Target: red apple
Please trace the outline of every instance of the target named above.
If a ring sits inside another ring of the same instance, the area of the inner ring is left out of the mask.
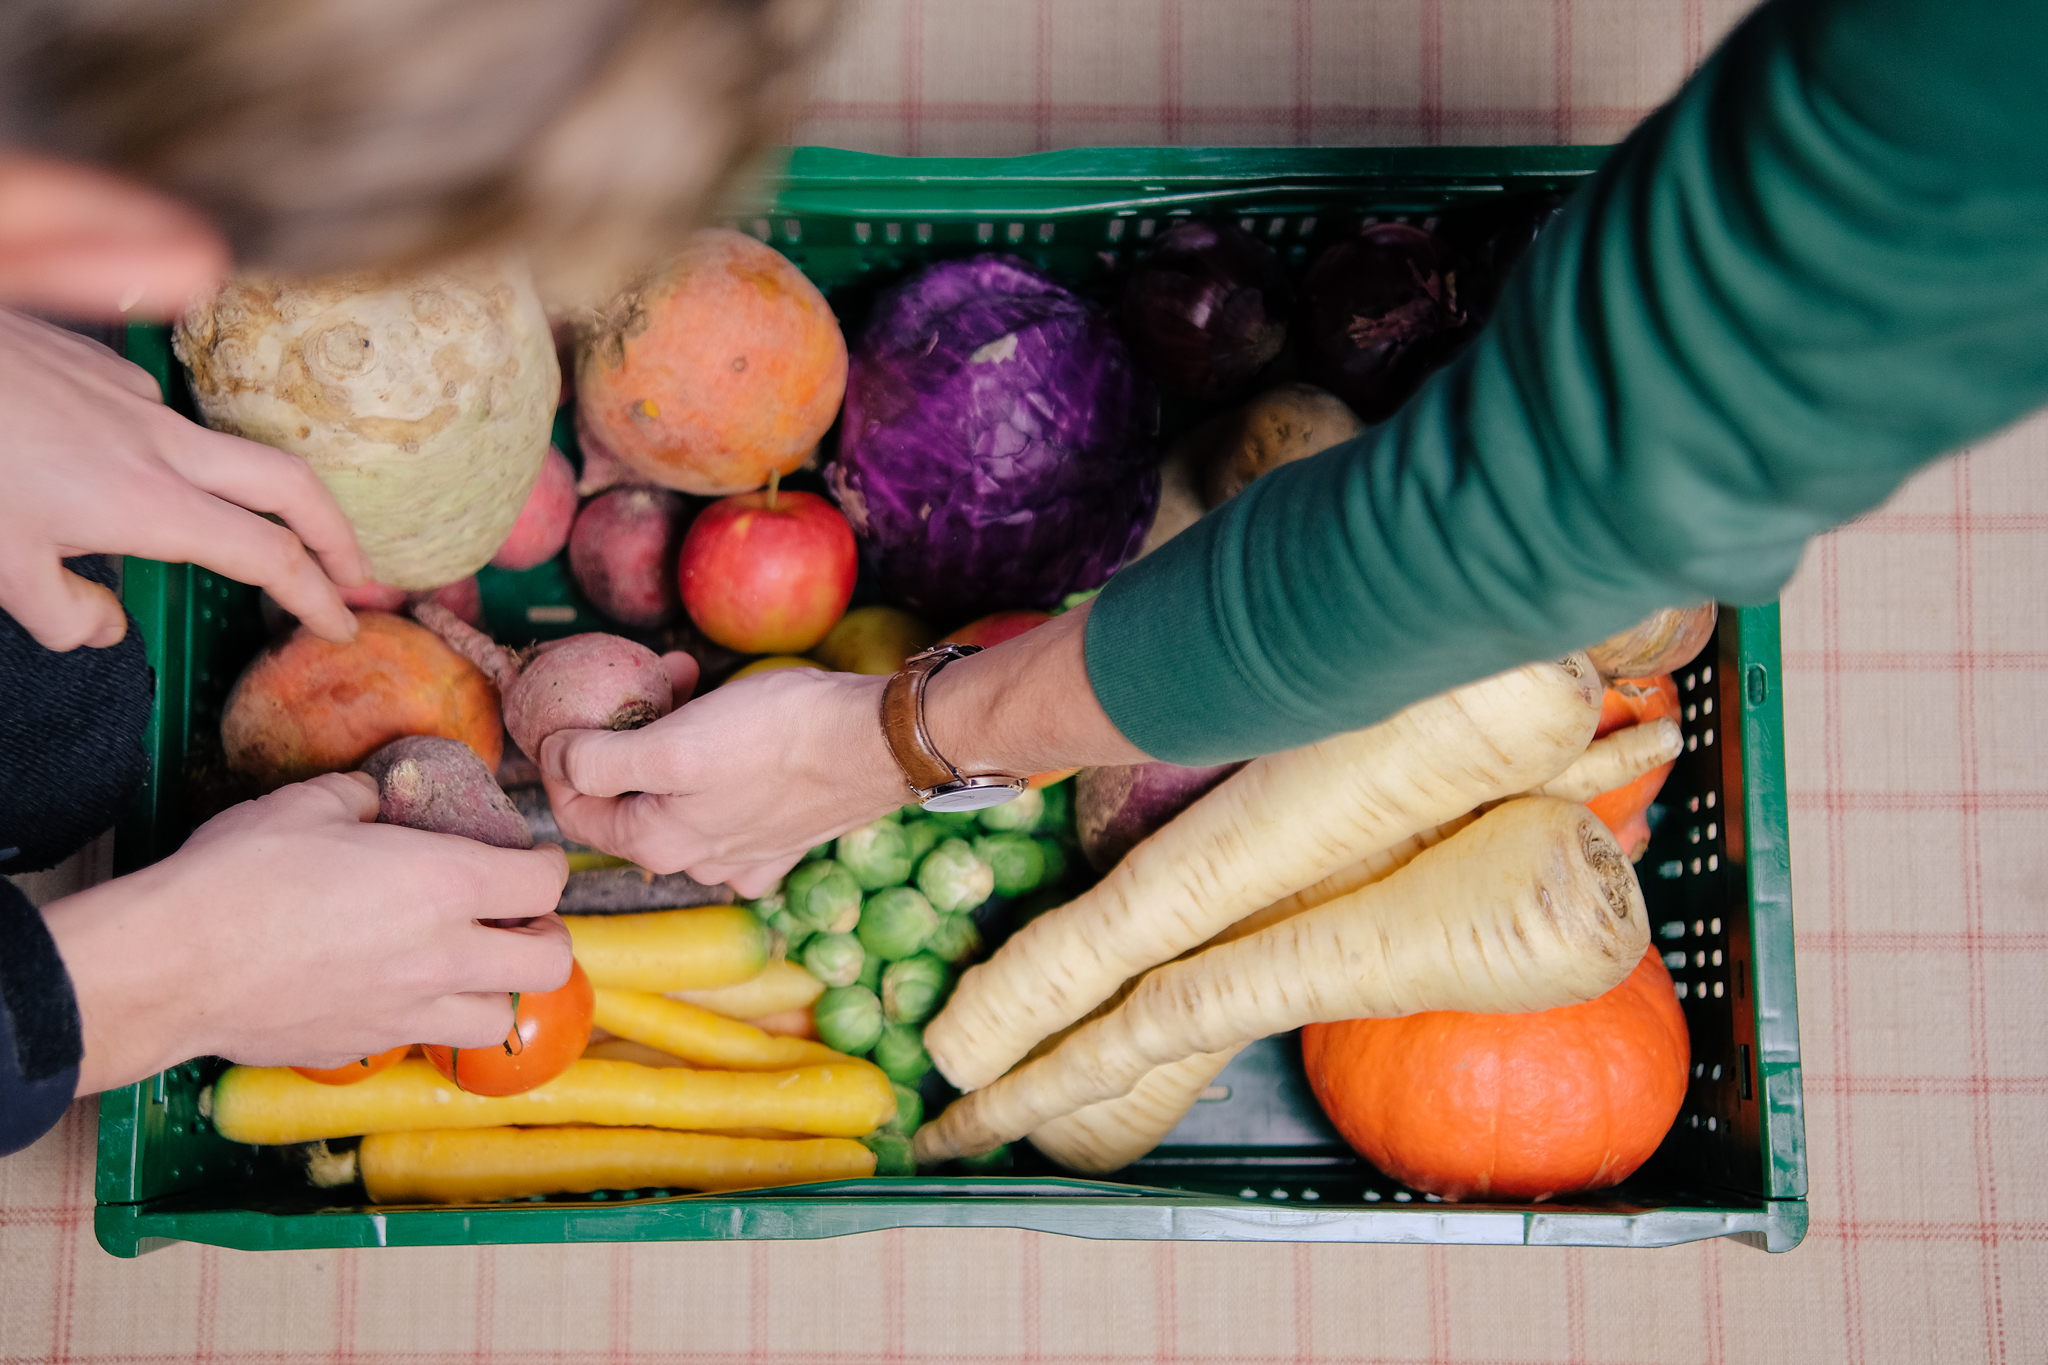
[[[1036,610],[1005,610],[986,616],[964,626],[945,637],[945,642],[989,648],[1022,634],[1053,618],[1050,613]]]
[[[687,613],[702,633],[717,644],[747,653],[799,655],[819,643],[844,613],[854,586],[858,566],[855,543],[845,518],[826,499],[809,493],[765,490],[723,498],[701,512],[685,537],[679,557],[680,590]]]

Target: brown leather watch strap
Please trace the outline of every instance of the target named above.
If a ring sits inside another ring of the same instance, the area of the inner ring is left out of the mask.
[[[937,751],[924,724],[924,692],[931,676],[963,653],[927,651],[911,658],[886,684],[881,701],[881,723],[885,739],[912,790],[921,793],[944,784],[961,780],[961,773]]]

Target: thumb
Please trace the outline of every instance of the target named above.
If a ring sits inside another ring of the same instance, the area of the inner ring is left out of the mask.
[[[634,746],[627,742],[638,733],[633,731],[566,730],[553,733],[543,740],[537,759],[545,780],[563,785],[584,796],[610,797],[643,789],[634,773]]]
[[[55,652],[67,652],[79,647],[106,648],[118,643],[126,635],[127,619],[120,601],[109,588],[68,571],[58,561],[35,554],[29,562],[15,566],[19,575],[12,583],[0,578],[0,607],[13,617],[38,643]]]

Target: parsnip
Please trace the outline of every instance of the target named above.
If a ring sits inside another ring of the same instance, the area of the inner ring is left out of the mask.
[[[1583,755],[1556,777],[1527,793],[1583,802],[1624,785],[1663,764],[1674,760],[1683,749],[1683,738],[1678,724],[1667,716],[1612,732],[1594,741]]]
[[[992,958],[966,972],[947,1006],[926,1028],[925,1044],[937,1069],[962,1091],[986,1085],[1014,1064],[1034,1043],[1085,1014],[1132,975],[1194,947],[1242,917],[1372,854],[1493,800],[1551,780],[1584,751],[1596,724],[1603,689],[1583,654],[1531,664],[1416,704],[1375,726],[1252,762],[1132,851],[1092,890],[1024,926]]]
[[[406,1060],[362,1082],[342,1087],[319,1085],[286,1068],[231,1067],[211,1088],[210,1110],[215,1129],[230,1141],[269,1145],[302,1142],[377,1132],[558,1124],[705,1130],[765,1128],[822,1136],[857,1137],[871,1132],[896,1113],[897,1099],[887,1077],[875,1065],[858,1059],[767,1073],[653,1068],[620,1061],[579,1060],[554,1079],[516,1096],[486,1097],[461,1091],[423,1060]]]
[[[1649,942],[1647,917],[1633,868],[1604,825],[1582,806],[1544,797],[1504,804],[1385,879],[1239,940],[1149,972],[1116,1010],[1076,1030],[1054,1050],[956,1102],[916,1135],[920,1165],[980,1153],[1033,1132],[1059,1116],[1123,1095],[1158,1066],[1311,1023],[1447,1009],[1494,1013],[1539,1011],[1593,999],[1624,979]]]
[[[841,1137],[780,1141],[634,1128],[538,1128],[482,1128],[366,1135],[357,1152],[357,1166],[370,1199],[378,1203],[476,1203],[538,1195],[655,1187],[703,1191],[734,1190],[872,1175],[876,1158],[862,1143]]]
[[[1299,913],[1380,880],[1405,866],[1423,851],[1446,840],[1473,822],[1478,815],[1469,813],[1413,835],[1387,849],[1375,853],[1228,926],[1201,946],[1205,948],[1243,938]]]
[[[697,1067],[746,1071],[783,1070],[806,1065],[830,1065],[854,1060],[817,1042],[771,1035],[756,1027],[662,995],[614,988],[597,988],[592,1022],[618,1037],[659,1049]]]
[[[1125,1096],[1101,1101],[1047,1122],[1028,1136],[1033,1146],[1064,1168],[1081,1173],[1098,1174],[1119,1170],[1154,1149],[1184,1116],[1227,1065],[1248,1044],[1240,1043],[1216,1052],[1199,1054],[1152,1069]]]

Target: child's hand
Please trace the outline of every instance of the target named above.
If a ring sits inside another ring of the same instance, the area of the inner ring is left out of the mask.
[[[347,641],[356,627],[334,584],[359,584],[369,577],[350,523],[304,461],[283,451],[197,426],[165,408],[149,375],[93,342],[24,316],[0,310],[0,489],[0,607],[50,650],[111,646],[125,634],[125,616],[113,593],[62,568],[63,557],[106,552],[198,565],[265,590],[323,639]]]

